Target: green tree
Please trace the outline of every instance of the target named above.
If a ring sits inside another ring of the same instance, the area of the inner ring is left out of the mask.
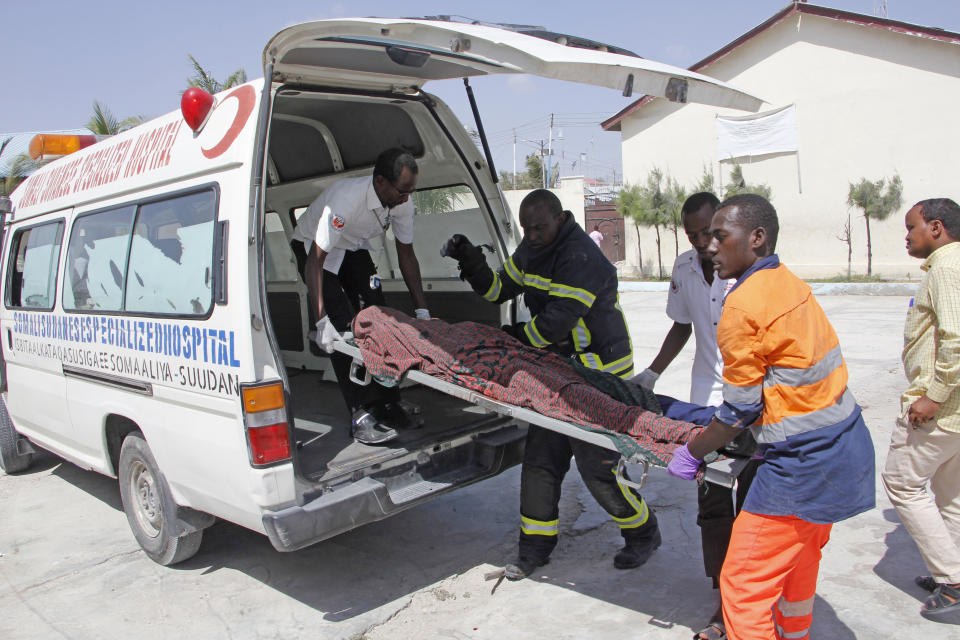
[[[6,175],[0,176],[0,195],[8,195],[35,170],[44,163],[31,159],[27,153],[21,153],[12,158],[7,167]],[[0,156],[13,139],[12,137],[7,137],[0,145]]]
[[[673,177],[666,177],[666,188],[664,192],[664,216],[667,228],[672,232],[675,242],[675,259],[679,254],[679,243],[678,238],[680,230],[682,227],[682,207],[687,195],[686,191]]]
[[[194,75],[188,78],[187,82],[189,86],[201,88],[211,94],[215,94],[226,89],[245,83],[247,79],[246,73],[242,68],[235,71],[222,82],[219,81],[209,72],[189,53],[188,58],[192,65],[194,70]]]
[[[0,179],[0,195],[8,195],[34,171],[44,164],[33,159],[27,153],[21,153],[14,157],[9,164],[7,174]]]
[[[525,159],[526,171],[514,173],[500,170],[499,175],[503,187],[512,189],[516,183],[516,189],[535,189],[543,187],[544,179],[543,164],[540,158],[535,154],[530,154]],[[554,169],[551,173],[552,177],[550,188],[556,187],[556,177],[559,165],[554,165]]]
[[[760,195],[769,201],[771,197],[771,188],[765,184],[751,184],[747,183],[744,177],[742,168],[739,163],[734,162],[730,175],[729,182],[725,186],[722,201],[734,195],[743,194],[753,194]]]
[[[93,106],[93,114],[90,120],[85,124],[86,128],[96,135],[114,135],[131,128],[143,122],[145,119],[143,115],[131,116],[121,120],[114,116],[108,107],[98,101],[94,101]]]
[[[892,178],[873,181],[863,178],[857,183],[849,183],[849,189],[847,202],[848,206],[857,207],[862,211],[866,226],[867,252],[867,276],[872,275],[872,253],[870,219],[881,221],[887,218],[902,205],[902,181],[897,173]]]
[[[708,166],[704,165],[701,177],[700,179],[694,188],[694,193],[705,192],[715,193],[715,180],[713,172]]]
[[[655,167],[647,175],[646,185],[642,186],[636,185],[630,186],[621,190],[617,197],[616,204],[617,211],[623,216],[632,220],[638,232],[638,243],[639,243],[639,227],[652,227],[655,232],[658,262],[658,276],[661,280],[664,276],[662,260],[661,241],[661,227],[669,227],[670,205],[664,187],[664,176],[662,171]]]
[[[637,234],[638,242],[638,258],[642,276],[642,267],[643,263],[642,254],[642,244],[640,241],[640,219],[642,215],[643,204],[642,203],[643,196],[641,187],[638,185],[625,185],[617,194],[615,201],[616,210],[625,220],[628,219],[633,223]]]
[[[462,187],[453,187],[430,189],[415,192],[412,197],[417,214],[430,214],[454,211],[460,203],[464,194],[471,193],[469,188]]]

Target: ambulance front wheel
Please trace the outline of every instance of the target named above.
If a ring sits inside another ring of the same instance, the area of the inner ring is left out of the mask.
[[[7,474],[15,473],[25,470],[30,466],[33,456],[32,449],[26,440],[16,432],[7,410],[4,400],[0,396],[0,468]]]
[[[119,461],[118,476],[122,503],[130,526],[137,541],[151,559],[164,566],[172,565],[188,559],[197,553],[202,539],[202,529],[176,535],[180,528],[176,518],[176,507],[170,495],[170,490],[142,434],[135,432],[127,436],[122,444]]]

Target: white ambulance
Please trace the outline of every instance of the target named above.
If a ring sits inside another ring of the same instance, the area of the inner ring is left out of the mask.
[[[426,81],[506,73],[529,73],[673,99],[756,111],[761,101],[716,81],[586,40],[546,32],[440,20],[346,19],[297,24],[278,33],[263,51],[265,77],[211,97],[191,91],[178,110],[76,151],[39,169],[15,191],[4,228],[2,262],[0,464],[8,473],[26,469],[37,445],[79,466],[118,478],[122,502],[135,537],[153,561],[171,565],[197,553],[203,530],[219,517],[267,535],[277,550],[292,551],[498,473],[520,461],[525,430],[521,412],[494,411],[472,396],[412,383],[404,397],[421,407],[425,428],[404,432],[387,446],[365,446],[349,438],[349,419],[326,358],[309,339],[307,292],[289,244],[298,216],[332,181],[370,174],[378,152],[397,145],[412,150],[419,164],[415,244],[431,313],[446,321],[508,322],[517,309],[490,306],[459,279],[455,262],[438,255],[443,242],[455,232],[492,247],[488,262],[498,268],[518,242],[488,151],[481,153],[446,104],[421,89]],[[389,304],[411,312],[389,230],[373,253]],[[39,139],[48,152],[59,143],[84,146],[84,140]]]

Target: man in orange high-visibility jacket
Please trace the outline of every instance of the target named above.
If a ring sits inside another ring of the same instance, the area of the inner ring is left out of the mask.
[[[724,362],[723,402],[710,425],[695,440],[677,450],[667,470],[678,477],[694,478],[706,454],[733,438],[744,425],[751,425],[763,459],[735,524],[719,582],[727,637],[732,640],[808,639],[822,547],[827,543],[832,525],[874,507],[875,471],[873,444],[855,399],[847,387],[847,372],[836,334],[807,285],[790,272],[774,253],[779,224],[774,208],[761,196],[743,194],[728,199],[719,206],[711,225],[713,239],[709,248],[718,277],[738,279],[726,298],[718,330],[718,341]]]

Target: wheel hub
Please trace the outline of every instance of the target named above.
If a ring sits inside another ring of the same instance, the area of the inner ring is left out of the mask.
[[[154,539],[161,533],[162,519],[159,489],[155,478],[148,467],[138,460],[131,465],[130,484],[130,493],[133,498],[133,506],[137,522],[144,533]]]

